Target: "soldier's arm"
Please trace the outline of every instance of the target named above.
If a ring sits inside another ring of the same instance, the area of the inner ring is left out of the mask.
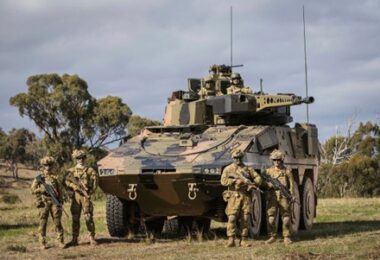
[[[252,168],[250,168],[249,171],[251,178],[253,181],[257,186],[261,186],[263,181],[261,176]]]
[[[294,195],[294,180],[293,175],[290,169],[288,167],[286,170],[286,174],[288,178],[289,186],[288,188],[292,195]]]
[[[244,87],[242,90],[244,94],[252,94],[253,93],[251,88],[249,87]]]
[[[263,186],[267,188],[268,189],[272,189],[274,188],[272,183],[269,181],[263,181]],[[266,175],[270,176],[269,171],[269,169],[267,169],[263,171],[263,174]]]
[[[227,94],[233,94],[233,92],[232,87],[228,87],[230,88],[227,88]]]
[[[65,182],[66,187],[67,187],[72,190],[75,191],[79,190],[78,189],[77,184],[74,183],[72,179],[73,177],[74,179],[72,171],[68,170],[70,171],[66,174],[64,184]]]
[[[38,195],[42,194],[45,190],[42,185],[39,184],[36,179],[34,179],[31,186],[31,191],[33,195]]]
[[[224,168],[221,178],[221,184],[224,186],[230,186],[234,184],[235,184],[236,179],[232,178],[229,178],[229,172],[227,168],[225,170]]]
[[[95,191],[98,185],[99,177],[98,178],[98,173],[92,168],[89,169],[90,179],[92,183],[92,189],[88,192],[91,194],[93,194]]]

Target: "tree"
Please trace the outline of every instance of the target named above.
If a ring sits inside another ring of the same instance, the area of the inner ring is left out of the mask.
[[[28,144],[33,142],[35,139],[35,134],[26,129],[22,128],[20,129],[12,129],[8,134],[5,146],[4,154],[4,158],[8,164],[8,167],[11,171],[14,178],[18,179],[18,164],[27,161],[30,156],[27,152],[26,148]]]
[[[368,122],[364,123],[360,123],[357,129],[351,134],[344,136],[335,136],[328,139],[324,145],[324,157],[326,159],[319,169],[319,181],[318,185],[321,196],[333,197],[358,196],[376,196],[380,195],[380,125],[374,122]],[[338,157],[336,151],[343,151]]]
[[[19,94],[10,98],[10,104],[18,107],[20,115],[29,117],[45,135],[44,140],[51,155],[55,156],[61,165],[66,161],[70,161],[72,150],[87,145],[91,149],[96,149],[105,144],[116,141],[121,138],[122,130],[126,127],[129,117],[132,113],[128,106],[122,102],[120,98],[110,96],[102,99],[97,100],[89,94],[87,83],[77,75],[42,74],[29,77],[27,81],[28,92]]]
[[[162,125],[162,123],[158,121],[152,120],[142,117],[135,115],[133,116],[131,116],[129,121],[128,128],[128,134],[132,137],[137,135],[140,134],[141,130],[148,126],[155,126]]]

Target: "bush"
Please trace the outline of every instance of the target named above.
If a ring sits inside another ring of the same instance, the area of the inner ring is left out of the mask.
[[[15,204],[21,202],[21,199],[17,196],[19,195],[11,194],[3,194],[1,198],[1,202],[8,204]]]

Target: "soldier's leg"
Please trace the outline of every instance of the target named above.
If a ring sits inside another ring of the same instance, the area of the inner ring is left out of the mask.
[[[277,199],[275,195],[269,193],[268,196],[269,194],[267,201],[267,211],[268,221],[267,225],[268,229],[268,233],[270,237],[266,242],[269,243],[273,243],[275,240],[277,233],[276,219],[277,215],[278,207]]]
[[[40,208],[39,213],[39,240],[42,249],[46,249],[46,234],[47,222],[51,205],[47,203],[45,203],[44,207]]]
[[[279,200],[279,205],[280,213],[282,217],[283,227],[282,226],[282,231],[284,239],[284,243],[287,244],[293,243],[292,242],[290,238],[291,233],[290,232],[290,209],[288,201],[284,198],[281,198],[280,202]]]
[[[63,248],[65,247],[64,240],[64,229],[63,229],[61,220],[62,218],[62,209],[61,209],[54,205],[52,209],[52,215],[55,226],[55,230],[57,234],[57,240],[59,244],[60,247]]]
[[[78,194],[74,194],[73,198],[72,196],[72,201],[70,209],[72,217],[72,239],[69,243],[68,245],[70,246],[74,246],[78,245],[78,239],[80,227],[80,218],[82,207],[81,202],[80,204],[80,199]]]
[[[236,196],[231,196],[228,201],[228,203],[225,212],[228,217],[227,227],[226,229],[228,238],[229,238],[227,245],[227,247],[231,247],[235,246],[235,242],[234,242],[236,234],[236,226],[237,216],[239,209],[239,201]]]
[[[241,239],[241,246],[246,247],[250,247],[251,245],[248,241],[249,229],[248,231],[249,225],[250,204],[250,198],[249,196],[245,196],[242,201],[241,207],[240,218]]]
[[[95,239],[95,225],[93,219],[93,204],[91,201],[91,200],[84,198],[82,202],[83,204],[84,216],[87,228],[89,232],[90,240],[90,244],[92,245],[96,245],[97,243]]]

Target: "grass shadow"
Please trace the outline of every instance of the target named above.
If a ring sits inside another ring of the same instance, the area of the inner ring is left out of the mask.
[[[336,237],[353,234],[357,233],[366,232],[380,231],[380,220],[375,220],[371,221],[367,220],[365,221],[353,221],[333,222],[315,223],[311,231],[300,231],[297,236],[301,240],[312,240],[320,238],[332,237]]]
[[[36,223],[23,223],[21,224],[0,224],[0,230],[7,230],[16,229],[27,228],[36,227],[40,224]]]

